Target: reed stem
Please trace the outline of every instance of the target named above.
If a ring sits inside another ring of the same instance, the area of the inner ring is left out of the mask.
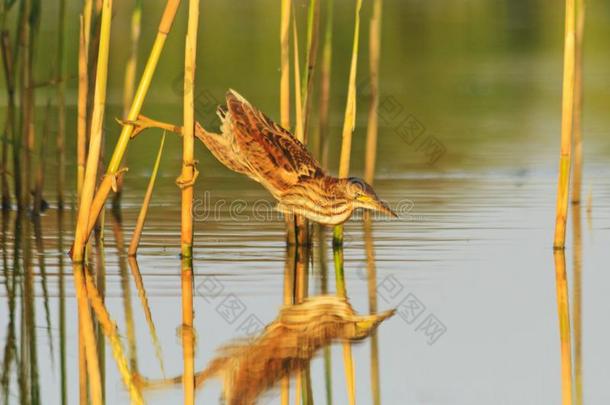
[[[142,0],[135,0],[134,8],[132,12],[131,21],[131,52],[126,65],[124,80],[123,105],[123,118],[127,118],[131,101],[133,97],[135,85],[135,80],[137,68],[137,59],[141,26],[142,4]],[[121,200],[123,185],[123,177],[117,178],[117,189],[113,198],[112,206],[115,211],[119,209]]]
[[[575,44],[575,59],[574,82],[574,102],[573,125],[573,143],[574,153],[573,182],[572,195],[571,199],[573,204],[579,204],[581,199],[581,191],[583,159],[582,142],[582,108],[583,100],[583,75],[582,71],[583,67],[583,40],[585,21],[585,13],[586,9],[585,0],[576,0],[576,21]]]
[[[6,122],[4,138],[2,149],[2,210],[10,210],[11,202],[8,174],[8,145],[11,140],[13,143],[13,173],[15,184],[14,189],[15,197],[19,202],[19,197],[21,193],[21,189],[20,185],[21,181],[19,170],[20,162],[19,156],[20,152],[17,148],[16,142],[18,137],[15,125],[15,88],[14,63],[10,40],[8,31],[2,31],[0,41],[8,101],[6,117]]]
[[[327,0],[327,4],[325,28],[323,51],[322,55],[321,74],[319,104],[319,125],[313,144],[313,148],[323,167],[328,167],[328,122],[330,95],[330,85],[332,62],[332,38],[333,10],[334,0]]]
[[[89,236],[114,183],[116,185],[117,177],[121,175],[120,165],[127,148],[130,139],[133,133],[134,127],[130,122],[137,120],[160,58],[167,36],[171,29],[178,7],[180,4],[180,0],[168,0],[159,25],[158,31],[138,86],[136,90],[126,122],[121,131],[110,161],[107,168],[106,175],[99,187],[91,206],[87,234],[85,235]]]
[[[109,54],[112,11],[112,0],[103,0],[102,16],[96,73],[94,99],[89,150],[86,165],[85,175],[79,207],[73,254],[74,261],[78,263],[83,261],[84,253],[84,247],[88,238],[89,215],[95,190],[102,138],[103,122],[105,109]],[[95,221],[89,225],[93,226]]]
[[[28,208],[30,201],[31,169],[31,154],[33,150],[33,109],[32,107],[33,99],[31,55],[31,27],[30,22],[31,4],[31,0],[23,0],[22,5],[22,12],[20,24],[19,43],[21,68],[20,83],[21,134],[21,142],[17,145],[18,153],[23,153],[24,160],[23,175],[23,184],[21,188],[21,195],[18,201],[19,209]],[[22,151],[22,145],[25,145]]]
[[[157,155],[142,204],[137,220],[135,229],[129,246],[128,253],[129,256],[136,256],[143,228],[152,196],[164,147],[165,137],[165,133],[163,133]]]
[[[290,40],[291,0],[281,0],[280,35],[280,123],[286,130],[290,130]],[[285,218],[286,238],[289,245],[296,245],[296,240],[295,219],[293,214],[286,214]]]
[[[303,126],[303,132],[304,142],[305,144],[309,136],[309,126],[315,68],[317,59],[318,41],[319,34],[318,30],[320,13],[319,10],[319,2],[315,0],[310,0],[308,8],[307,31],[307,50],[304,75],[301,88],[302,88]]]
[[[307,91],[306,87],[301,86],[300,69],[300,65],[298,52],[299,48],[298,43],[298,36],[296,18],[296,14],[293,10],[293,38],[294,72],[295,107],[295,119],[296,123],[295,132],[295,136],[301,143],[306,144],[306,138],[304,130],[304,115],[305,111],[302,103],[303,91]],[[297,244],[302,246],[307,244],[309,240],[308,229],[308,223],[307,219],[300,215],[289,215],[294,218],[293,227],[295,234],[295,240]]]
[[[360,12],[362,4],[362,0],[356,0],[355,20],[353,42],[352,53],[348,85],[348,89],[344,119],[342,133],[342,140],[339,173],[339,178],[345,178],[349,176],[352,135],[355,127],[356,113],[356,80],[359,42]],[[339,225],[334,227],[333,238],[333,244],[343,244],[343,225]]]
[[[57,173],[57,204],[59,209],[63,209],[64,203],[65,175],[65,112],[66,108],[65,103],[65,69],[64,65],[65,31],[65,24],[66,4],[66,0],[59,0],[58,37],[57,53],[56,57],[57,71],[57,94],[58,112],[57,135],[56,141],[57,159],[58,166]]]
[[[44,186],[46,163],[46,151],[50,129],[50,104],[47,104],[40,148],[39,151],[39,159],[34,192],[33,215],[35,216],[39,216],[42,209],[43,201],[42,195]]]
[[[374,180],[378,132],[378,116],[379,94],[379,66],[381,39],[381,30],[382,0],[374,0],[373,7],[373,13],[369,28],[369,69],[370,79],[371,97],[369,109],[366,143],[364,178],[366,182],[372,185]]]
[[[280,60],[280,118],[281,124],[285,129],[290,130],[290,80],[289,76],[290,62],[289,34],[291,7],[291,0],[281,0],[281,13],[280,36],[280,45],[281,49]]]
[[[195,80],[196,62],[197,38],[199,15],[199,0],[189,0],[189,11],[188,24],[185,45],[184,99],[183,112],[183,154],[182,171],[177,183],[181,190],[182,197],[181,224],[181,252],[183,257],[192,257],[193,227],[192,205],[193,201],[193,186],[197,176],[196,163],[194,159],[194,132],[195,128],[194,107]]]
[[[85,26],[85,19],[81,14],[80,21],[79,48],[78,59],[78,78],[77,125],[77,177],[76,181],[77,187],[77,199],[79,202],[84,181],[87,143],[87,109],[88,87],[88,44],[87,39],[88,37]]]
[[[196,162],[194,158],[194,134],[195,128],[194,105],[197,39],[199,20],[199,0],[189,0],[188,24],[185,45],[184,75],[183,136],[183,155],[182,172],[177,182],[182,192],[181,235],[181,252],[183,259],[182,298],[183,328],[183,358],[184,362],[183,379],[184,403],[190,405],[194,404],[194,390],[195,386],[194,373],[193,303],[192,294],[192,262],[193,224],[193,186],[197,177]]]
[[[574,107],[575,31],[575,0],[566,0],[563,75],[562,106],[561,143],[561,149],[560,153],[558,187],[556,207],[556,216],[554,240],[554,249],[564,249],[565,245],[565,240],[570,177],[570,173],[572,146],[572,131]]]
[[[301,87],[299,53],[297,24],[295,12],[293,15],[293,44],[294,78],[295,102],[295,129],[294,134],[298,141],[304,143],[303,113]]]
[[[129,112],[129,108],[134,95],[135,79],[137,68],[137,60],[139,41],[141,29],[142,0],[135,0],[135,2],[131,18],[131,49],[129,57],[126,64],[124,80],[123,105],[123,118],[126,118]]]

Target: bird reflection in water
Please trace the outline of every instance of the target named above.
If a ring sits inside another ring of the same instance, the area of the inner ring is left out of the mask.
[[[275,320],[266,326],[260,335],[250,340],[237,340],[220,348],[216,357],[211,360],[207,368],[195,375],[195,384],[198,388],[209,378],[219,378],[223,380],[224,399],[227,404],[254,404],[259,397],[278,383],[282,378],[289,377],[308,366],[311,359],[321,349],[335,342],[347,342],[363,340],[371,335],[381,322],[393,315],[395,310],[389,310],[379,314],[358,316],[345,298],[327,295],[308,297],[300,304],[284,306]],[[180,383],[183,377],[179,376],[171,379],[152,380],[139,376],[138,381],[143,388],[161,388]]]

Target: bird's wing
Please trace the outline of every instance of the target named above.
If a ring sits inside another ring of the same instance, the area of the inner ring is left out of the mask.
[[[230,132],[232,137],[232,144],[238,154],[261,179],[261,182],[278,190],[282,190],[295,184],[304,178],[314,178],[325,175],[316,160],[312,157],[303,144],[290,133],[253,106],[235,91],[231,90],[226,95],[227,111],[223,132]]]
[[[195,132],[195,136],[202,141],[215,157],[228,168],[236,172],[246,174],[249,172],[248,167],[241,162],[238,157],[232,151],[229,138],[225,135],[208,132],[198,123],[196,123]]]

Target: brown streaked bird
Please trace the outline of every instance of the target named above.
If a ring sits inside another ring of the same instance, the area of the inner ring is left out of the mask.
[[[337,178],[326,173],[301,142],[296,139],[292,134],[254,107],[244,98],[232,89],[226,93],[226,107],[219,107],[217,112],[221,120],[221,134],[210,133],[197,124],[195,133],[217,159],[231,170],[244,174],[263,185],[279,202],[276,208],[283,213],[299,214],[313,221],[328,225],[336,225],[345,222],[357,208],[379,211],[394,217],[398,217],[387,204],[379,199],[372,187],[361,179],[355,177]]]

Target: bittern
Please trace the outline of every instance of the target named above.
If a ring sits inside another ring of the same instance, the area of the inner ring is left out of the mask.
[[[360,208],[378,211],[393,217],[398,217],[387,204],[379,198],[371,186],[358,177],[341,178],[333,177],[326,172],[304,146],[290,132],[274,122],[235,91],[230,89],[226,95],[226,106],[218,108],[217,113],[221,120],[220,134],[209,132],[196,123],[195,134],[221,163],[233,171],[244,174],[263,185],[278,201],[277,210],[289,214],[299,214],[313,221],[327,225],[338,225],[349,219],[355,209]],[[148,127],[158,127],[181,133],[182,128],[149,119],[141,116],[137,122],[129,123],[136,126],[135,134]]]
[[[329,225],[336,225],[345,222],[357,208],[379,211],[394,217],[398,217],[377,195],[371,186],[361,179],[356,177],[338,178],[327,174],[302,143],[297,140],[293,135],[250,104],[246,99],[233,90],[229,90],[226,95],[226,107],[219,107],[217,113],[221,120],[221,134],[210,133],[197,124],[195,133],[217,159],[231,170],[244,174],[263,185],[278,201],[277,210],[284,213],[299,214],[318,223]]]

